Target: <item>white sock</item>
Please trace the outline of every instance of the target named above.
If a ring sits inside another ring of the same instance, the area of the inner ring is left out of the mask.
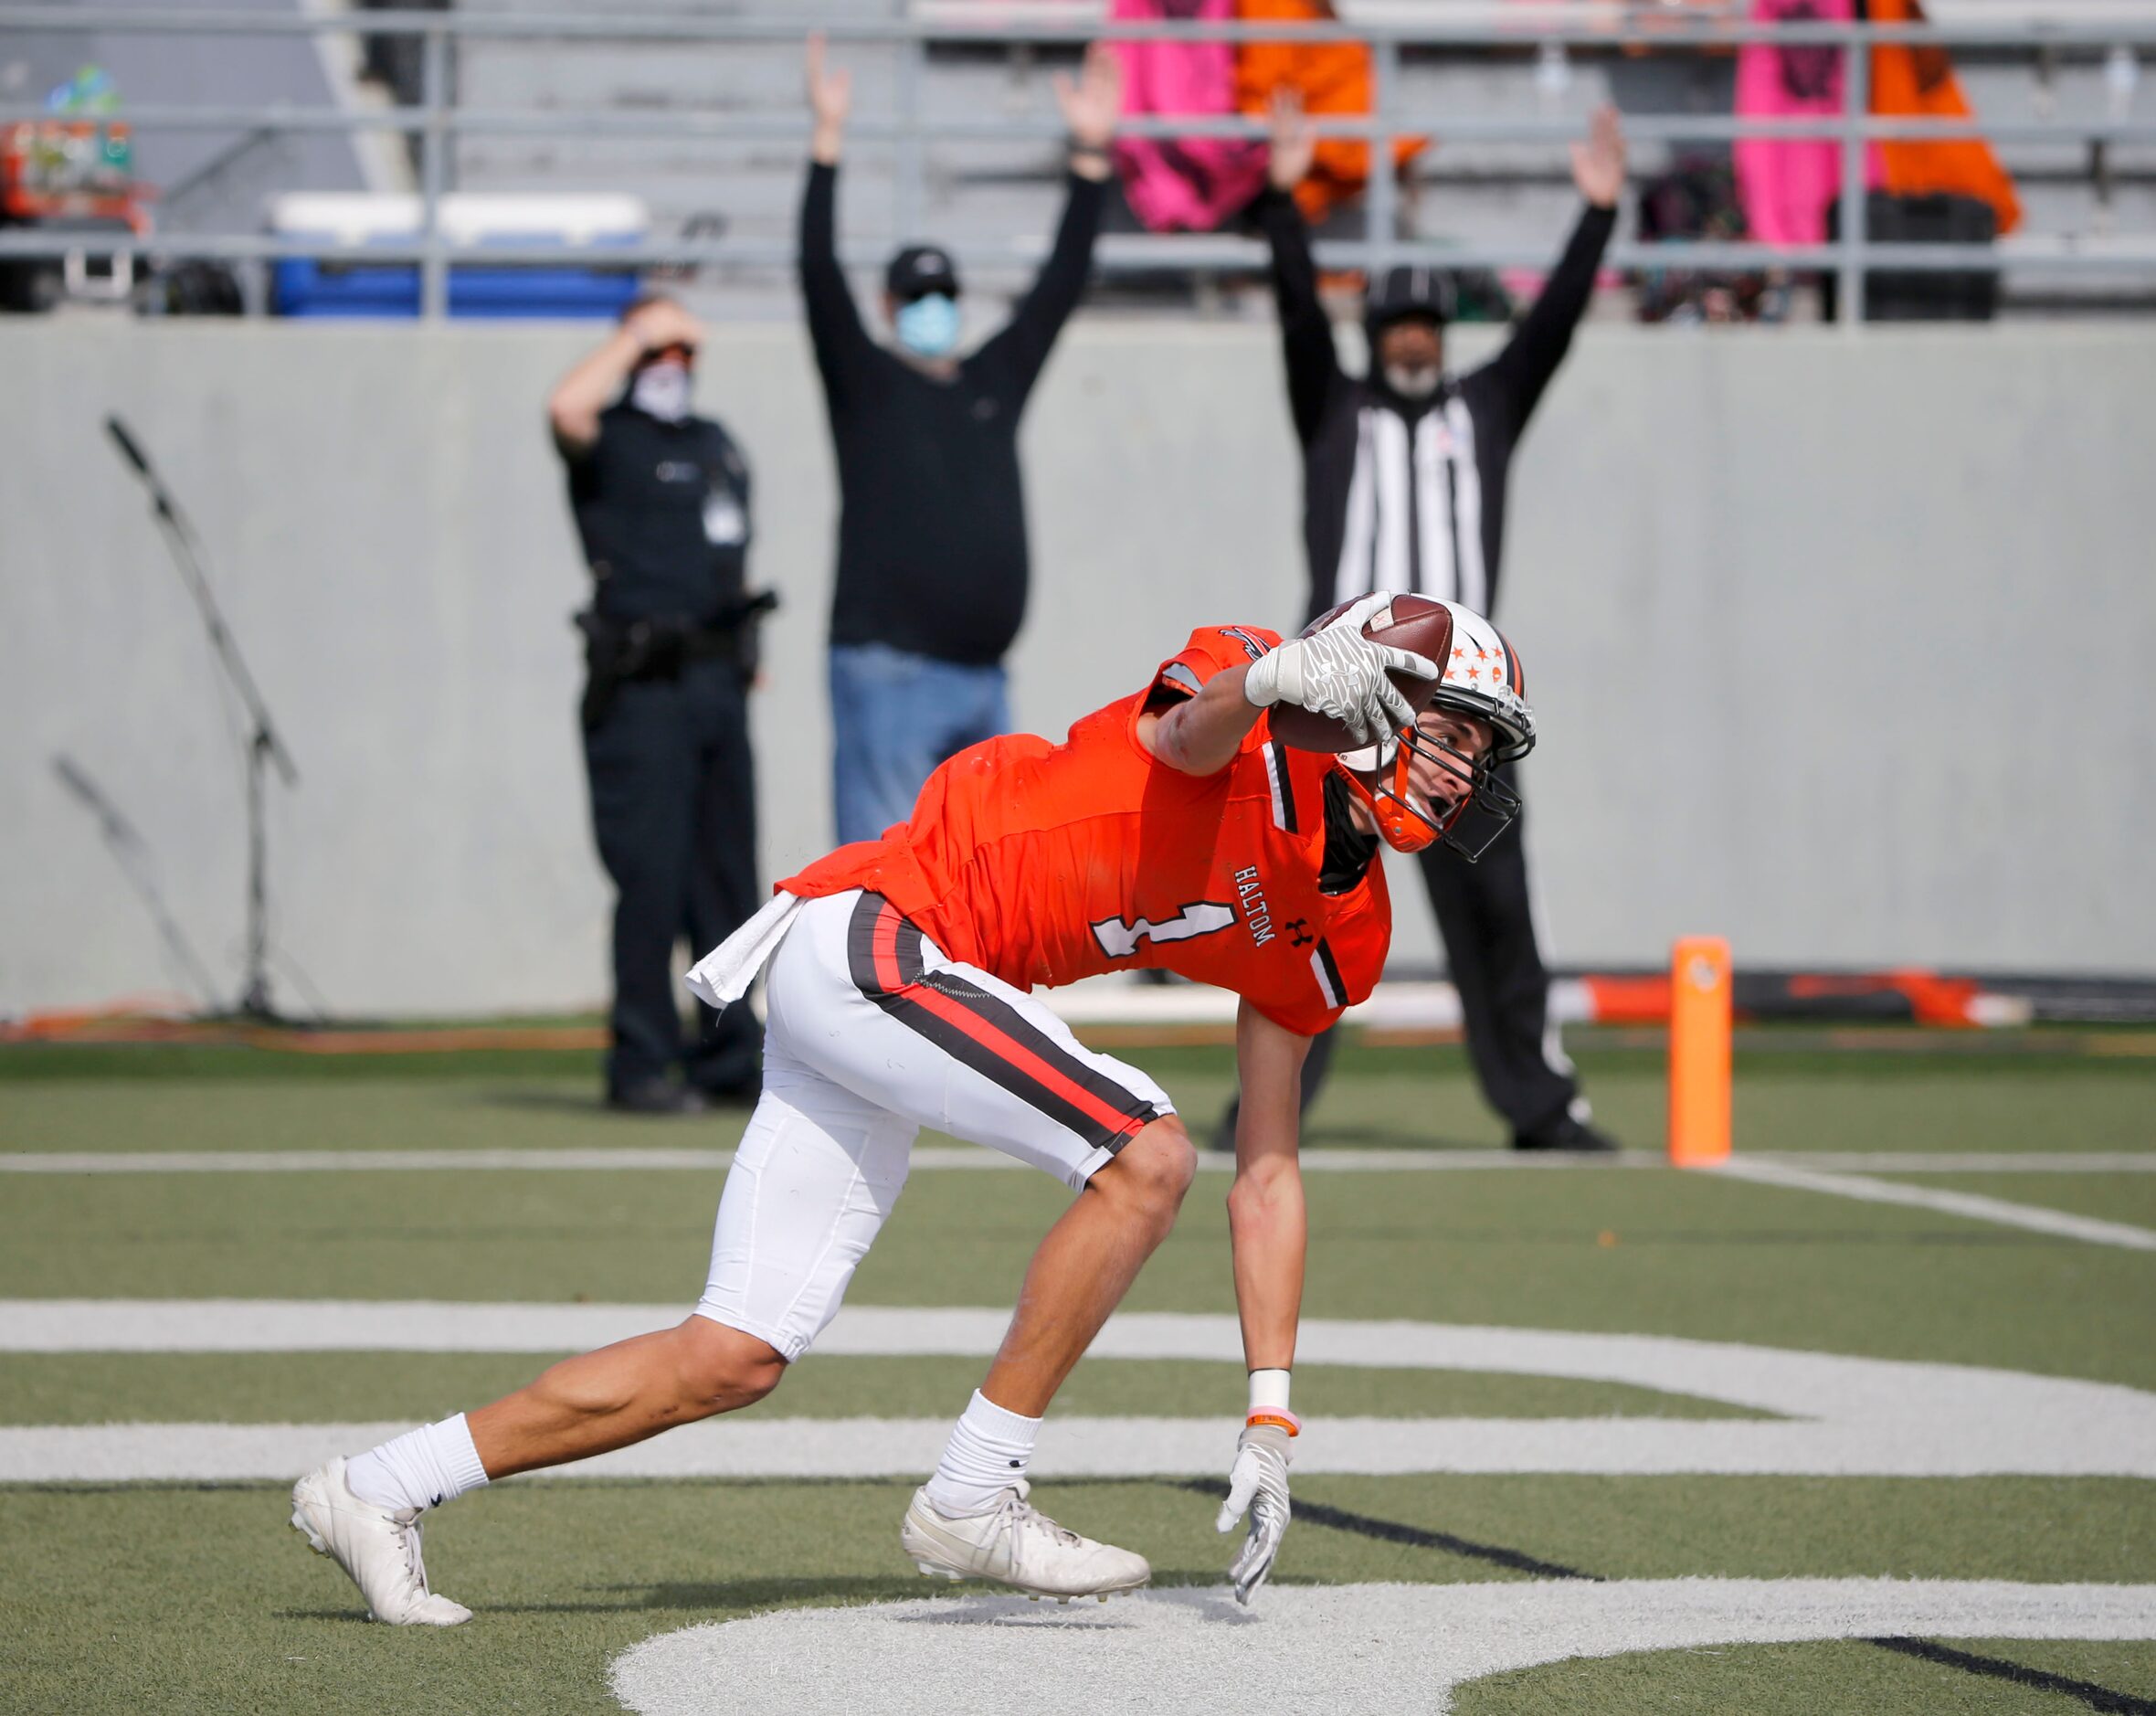
[[[950,1437],[935,1472],[926,1487],[929,1501],[948,1519],[986,1512],[1003,1492],[1024,1478],[1041,1421],[1011,1413],[989,1402],[977,1390]]]
[[[349,1488],[363,1499],[392,1510],[434,1507],[489,1482],[463,1414],[407,1433],[348,1460],[344,1478]]]

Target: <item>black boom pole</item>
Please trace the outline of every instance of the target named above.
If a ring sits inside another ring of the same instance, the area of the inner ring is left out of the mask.
[[[151,498],[154,516],[181,576],[197,607],[221,667],[246,708],[251,730],[248,744],[247,805],[248,826],[247,953],[245,983],[236,1009],[241,1016],[266,1021],[279,1017],[271,1002],[268,973],[269,924],[265,813],[265,771],[273,765],[288,789],[298,785],[298,772],[277,732],[265,702],[214,597],[193,528],[157,475],[143,449],[117,416],[108,416],[104,426],[121,455],[141,478]]]

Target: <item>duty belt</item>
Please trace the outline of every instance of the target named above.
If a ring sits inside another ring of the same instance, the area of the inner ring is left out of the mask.
[[[582,710],[583,724],[588,730],[603,721],[622,684],[678,678],[684,666],[694,662],[731,658],[747,674],[756,669],[757,623],[763,615],[778,606],[776,592],[765,591],[738,598],[718,615],[707,620],[667,616],[624,620],[589,609],[574,615],[574,622],[585,637],[588,675]]]

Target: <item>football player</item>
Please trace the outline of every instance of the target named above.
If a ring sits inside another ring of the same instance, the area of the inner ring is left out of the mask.
[[[1488,772],[1533,743],[1515,654],[1484,620],[1453,606],[1443,662],[1372,641],[1392,601],[1380,592],[1318,622],[1296,641],[1238,626],[1201,629],[1140,691],[1077,721],[1063,743],[1010,735],[961,751],[930,777],[908,821],[811,864],[691,975],[704,1000],[726,1005],[768,967],[765,1087],[724,1186],[703,1297],[681,1325],[560,1362],[516,1393],[312,1471],[294,1487],[292,1525],[349,1573],[381,1621],[450,1626],[470,1612],[428,1588],[419,1547],[423,1511],[491,1479],[595,1455],[765,1397],[827,1324],[903,1188],[916,1128],[930,1125],[1048,1170],[1079,1192],[1037,1248],[1003,1344],[900,1525],[904,1552],[931,1576],[986,1578],[1036,1595],[1104,1597],[1147,1583],[1147,1561],[1062,1527],[1029,1505],[1027,1468],[1048,1404],[1176,1218],[1196,1156],[1167,1096],[1144,1072],[1084,1047],[1030,990],[1107,971],[1158,966],[1238,993],[1237,1058],[1244,1098],[1230,1216],[1251,1398],[1219,1527],[1251,1526],[1231,1573],[1244,1602],[1270,1571],[1289,1517],[1290,1374],[1304,1276],[1305,1212],[1296,1160],[1298,1072],[1309,1041],[1375,986],[1390,938],[1390,909],[1378,851],[1458,838],[1471,803],[1504,813]],[[1267,711],[1286,704],[1326,717],[1366,744],[1348,756],[1287,747],[1272,731]],[[1419,715],[1392,676],[1430,687]]]

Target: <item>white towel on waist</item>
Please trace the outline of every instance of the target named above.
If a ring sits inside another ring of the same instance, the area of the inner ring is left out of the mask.
[[[745,995],[761,969],[776,950],[805,901],[802,897],[781,890],[718,947],[700,959],[687,973],[686,984],[697,996],[715,1008],[723,1008]]]

